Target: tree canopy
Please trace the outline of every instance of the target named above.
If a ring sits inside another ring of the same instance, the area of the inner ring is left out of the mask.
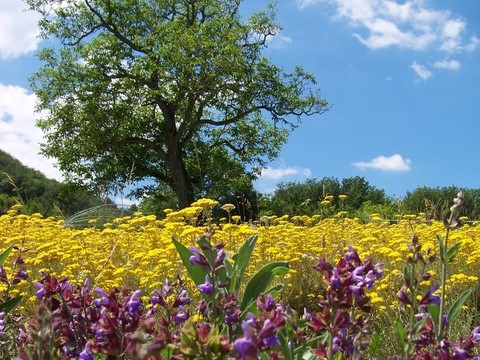
[[[271,5],[245,19],[240,15],[241,0],[68,0],[26,0],[32,10],[38,11],[43,17],[39,23],[44,39],[55,39],[38,53],[44,65],[32,76],[32,86],[38,97],[38,110],[42,113],[38,123],[47,136],[41,151],[46,155],[56,158],[68,181],[110,191],[122,188],[128,183],[148,180],[170,187],[177,195],[180,208],[187,206],[197,197],[248,186],[268,160],[275,158],[302,116],[324,113],[329,105],[320,95],[315,78],[298,66],[288,73],[262,54],[270,38],[281,29],[275,18],[275,6]],[[140,186],[139,194],[149,188]]]

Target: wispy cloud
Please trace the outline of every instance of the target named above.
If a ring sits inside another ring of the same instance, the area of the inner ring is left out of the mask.
[[[458,71],[459,70],[461,66],[460,62],[459,62],[455,60],[444,60],[440,61],[436,61],[433,65],[434,68],[451,70],[456,71]]]
[[[33,168],[40,171],[48,177],[61,180],[61,175],[58,169],[54,167],[53,162],[39,154],[40,148],[39,144],[43,138],[42,132],[35,124],[34,109],[36,101],[36,97],[20,86],[4,85],[0,83],[0,148],[16,158],[29,167]]]
[[[409,159],[404,159],[400,154],[396,154],[389,157],[383,156],[379,156],[367,162],[357,162],[352,164],[361,170],[372,169],[391,172],[406,172],[410,170],[411,160]]]
[[[414,61],[411,66],[411,67],[421,79],[426,80],[432,76],[432,74],[424,65],[418,64],[418,63]]]
[[[290,37],[283,35],[280,33],[272,37],[269,37],[267,42],[267,46],[272,49],[280,49],[284,48],[290,44],[292,43],[292,39]]]
[[[26,11],[26,6],[24,1],[20,0],[9,0],[7,1],[2,1],[2,5],[0,9],[0,58],[4,60],[10,58],[14,58],[31,52],[37,49],[37,46],[40,41],[38,37],[39,31],[38,32],[37,22],[39,19],[39,15],[31,11]]]
[[[298,0],[298,7],[305,8],[321,2],[333,4],[336,9],[335,19],[344,19],[355,29],[353,35],[363,44],[372,49],[378,49],[390,47],[396,47],[414,50],[423,50],[432,49],[449,53],[457,53],[467,51],[472,51],[479,45],[479,39],[474,36],[466,39],[467,22],[462,18],[457,17],[447,10],[439,10],[428,7],[426,2],[422,0],[407,0],[400,3],[393,0]]]
[[[313,5],[322,1],[325,1],[323,0],[297,0],[298,7],[301,9],[303,9]]]
[[[282,182],[289,181],[303,181],[311,176],[311,170],[307,168],[296,167],[290,166],[281,165],[277,167],[270,166],[266,168],[261,171],[261,175],[255,182],[255,188],[259,191],[263,193],[271,193],[275,191],[278,184]]]
[[[261,171],[261,177],[265,179],[273,180],[277,180],[286,179],[290,177],[295,176],[307,177],[311,175],[311,170],[307,168],[289,167],[281,167],[277,168],[267,167]]]

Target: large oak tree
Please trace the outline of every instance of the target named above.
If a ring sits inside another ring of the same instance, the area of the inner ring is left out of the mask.
[[[243,20],[240,12],[241,0],[26,0],[30,8],[41,13],[42,19],[39,24],[44,38],[51,44],[38,53],[44,65],[32,76],[32,86],[38,97],[39,125],[46,135],[42,150],[46,155],[56,158],[68,181],[86,184],[111,191],[131,182],[153,179],[155,184],[170,187],[177,195],[180,208],[187,206],[198,196],[252,181],[266,160],[275,158],[291,131],[298,125],[301,116],[323,113],[328,108],[327,102],[320,97],[315,78],[298,66],[287,74],[264,55],[263,49],[280,28],[275,19],[275,9],[273,5]]]

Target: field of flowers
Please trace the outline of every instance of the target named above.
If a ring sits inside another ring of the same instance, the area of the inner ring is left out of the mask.
[[[18,214],[19,206],[14,207],[6,214],[0,217],[0,250],[13,244],[17,246],[5,263],[5,273],[13,274],[25,268],[29,275],[27,279],[8,289],[10,295],[23,295],[24,300],[18,310],[31,314],[37,301],[34,284],[45,272],[58,278],[68,277],[72,283],[82,284],[88,277],[92,288],[100,287],[108,291],[114,288],[140,289],[145,300],[168,279],[175,279],[178,274],[186,281],[194,295],[199,292],[189,279],[172,240],[173,236],[187,247],[195,245],[195,240],[207,232],[212,234],[212,243],[224,242],[227,253],[234,253],[252,235],[259,236],[247,273],[248,277],[268,262],[281,260],[289,262],[290,270],[280,279],[285,285],[281,297],[299,311],[305,306],[315,306],[325,285],[320,276],[313,268],[321,257],[333,262],[344,254],[351,244],[362,259],[370,257],[374,263],[383,262],[383,275],[368,292],[377,320],[396,318],[399,306],[397,296],[404,280],[402,275],[405,264],[413,261],[408,245],[414,233],[418,236],[423,255],[438,254],[437,234],[444,235],[445,229],[443,222],[427,221],[423,214],[399,216],[395,221],[385,220],[373,213],[367,221],[349,218],[347,213],[341,212],[330,218],[298,216],[290,217],[286,215],[265,217],[255,223],[242,223],[238,216],[231,216],[232,208],[225,204],[225,218],[215,222],[210,218],[212,208],[219,205],[214,201],[203,198],[182,211],[166,211],[166,219],[158,220],[155,216],[138,213],[98,226],[93,219],[89,227],[82,229],[65,227],[62,220],[44,217],[40,214],[26,215]],[[480,263],[480,224],[466,221],[463,225],[450,233],[449,246],[460,243],[460,250],[448,268],[446,287],[448,303],[469,287],[474,288],[471,298],[461,309],[467,313],[478,306]],[[437,263],[426,264],[425,272],[429,274],[421,284],[427,286],[440,281],[440,269]],[[13,262],[20,250],[25,264]],[[0,282],[0,293],[7,290],[7,282]]]

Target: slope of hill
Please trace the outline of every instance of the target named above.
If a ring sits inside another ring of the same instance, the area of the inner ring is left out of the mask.
[[[26,166],[9,154],[4,151],[0,150],[0,214],[5,213],[10,207],[16,203],[22,203],[22,212],[31,214],[37,212],[47,216],[50,215],[57,215],[68,216],[89,207],[99,205],[103,203],[102,201],[84,189],[61,183],[55,180],[48,178],[40,172]]]

